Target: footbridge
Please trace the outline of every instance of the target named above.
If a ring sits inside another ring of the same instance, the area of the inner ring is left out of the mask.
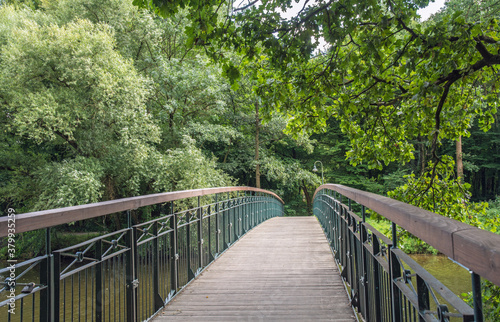
[[[314,199],[314,217],[284,217],[283,202],[276,194],[265,190],[246,187],[213,188],[148,195],[93,204],[21,214],[12,209],[0,221],[0,238],[8,251],[0,264],[0,320],[5,321],[180,321],[307,321],[484,321],[481,279],[500,285],[500,236],[382,196],[339,185],[326,184],[317,188]],[[472,294],[468,301],[455,294],[398,247],[398,234],[410,233],[437,249],[441,253],[470,271]],[[60,247],[55,238],[62,231],[70,229],[75,222],[90,225],[106,222],[109,228],[82,242]],[[392,223],[392,234],[385,236],[365,221],[367,209],[384,217]],[[21,238],[45,245],[41,255],[29,259],[16,245]]]

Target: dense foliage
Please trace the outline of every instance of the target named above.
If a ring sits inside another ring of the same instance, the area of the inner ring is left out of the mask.
[[[68,206],[159,192],[229,185],[251,185],[273,190],[285,198],[287,215],[310,215],[313,190],[319,185],[321,176],[310,171],[319,160],[325,180],[383,194],[491,231],[498,231],[500,173],[498,92],[500,55],[499,1],[448,0],[444,9],[427,21],[420,21],[416,10],[429,4],[427,0],[306,1],[296,15],[286,19],[281,13],[297,5],[293,0],[234,1],[212,0],[75,0],[0,1],[0,203],[2,209],[12,207],[21,212]],[[63,230],[98,230],[120,225],[118,218],[110,216],[102,222],[77,223]],[[43,246],[37,233],[23,235],[18,245],[35,254]],[[411,236],[404,236],[406,251],[433,251]],[[497,289],[489,286],[487,301],[495,303]]]
[[[2,208],[12,207],[21,212],[75,205],[157,192],[231,185],[255,185],[257,166],[262,176],[262,187],[274,190],[293,199],[301,200],[300,191],[304,190],[309,196],[319,182],[318,177],[311,172],[307,160],[301,162],[290,149],[308,156],[313,150],[312,142],[306,135],[297,140],[283,133],[288,121],[279,115],[263,125],[255,106],[260,100],[254,90],[253,66],[248,67],[247,75],[232,89],[223,69],[213,65],[203,49],[187,44],[184,28],[190,25],[184,9],[168,19],[160,19],[148,12],[137,9],[130,2],[118,0],[100,1],[89,0],[69,1],[43,1],[29,8],[21,2],[0,6],[0,106],[1,110],[0,195]],[[301,211],[289,209],[293,213],[308,213],[303,206]],[[256,146],[261,158],[256,159]],[[256,133],[260,133],[260,140],[256,141]]]

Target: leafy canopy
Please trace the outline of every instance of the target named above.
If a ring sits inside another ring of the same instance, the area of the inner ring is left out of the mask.
[[[168,16],[185,7],[191,23],[186,29],[190,42],[204,47],[211,57],[222,64],[230,77],[238,77],[239,66],[225,57],[223,48],[233,49],[250,61],[265,53],[268,60],[257,89],[258,94],[269,103],[264,105],[268,115],[277,110],[292,117],[289,127],[290,132],[320,131],[325,127],[326,119],[333,116],[341,120],[341,130],[348,135],[352,147],[348,154],[353,163],[368,162],[370,167],[381,168],[384,163],[397,160],[406,162],[412,159],[414,150],[412,140],[423,137],[431,147],[434,159],[438,161],[437,149],[443,140],[465,135],[474,118],[479,119],[484,130],[488,129],[496,112],[498,94],[499,28],[495,13],[499,2],[492,2],[486,13],[466,20],[463,11],[444,12],[440,17],[427,22],[419,22],[416,10],[427,5],[428,1],[395,0],[331,1],[321,0],[306,4],[294,18],[286,19],[279,14],[292,7],[293,1],[246,1],[235,7],[233,1],[145,1],[135,0],[134,4],[155,9],[160,15]],[[318,50],[320,39],[327,43],[327,49]],[[485,104],[471,104],[479,99]]]

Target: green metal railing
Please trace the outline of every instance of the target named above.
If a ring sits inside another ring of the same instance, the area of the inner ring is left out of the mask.
[[[15,234],[31,231],[45,230],[45,255],[22,261],[12,257],[0,271],[0,321],[141,321],[150,319],[185,286],[216,258],[249,230],[266,220],[283,214],[283,201],[276,195],[268,191],[246,187],[230,187],[184,191],[136,197],[93,204],[17,215],[15,219]],[[122,217],[123,227],[76,245],[61,249],[51,250],[51,227],[77,221],[100,217],[115,213]],[[0,237],[9,238],[9,218],[0,216]],[[141,210],[148,210],[152,219],[145,222],[133,222]]]
[[[322,226],[342,275],[353,308],[367,321],[483,321],[480,276],[500,286],[500,236],[386,197],[335,184],[326,184],[317,188],[314,199],[314,212]],[[471,275],[474,304],[472,308],[397,247],[397,226],[416,236],[470,271]],[[386,237],[366,222],[365,209],[369,208],[392,222],[392,238]]]

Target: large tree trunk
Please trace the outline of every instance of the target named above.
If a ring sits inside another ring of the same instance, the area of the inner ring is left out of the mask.
[[[456,160],[457,178],[458,176],[462,182],[464,177],[463,170],[463,166],[462,147],[462,142],[461,137],[460,135],[456,142]]]
[[[260,180],[260,176],[259,145],[259,138],[260,126],[259,109],[259,105],[257,101],[255,104],[255,125],[256,129],[255,140],[255,151],[256,171],[256,186],[257,188],[261,188]]]

